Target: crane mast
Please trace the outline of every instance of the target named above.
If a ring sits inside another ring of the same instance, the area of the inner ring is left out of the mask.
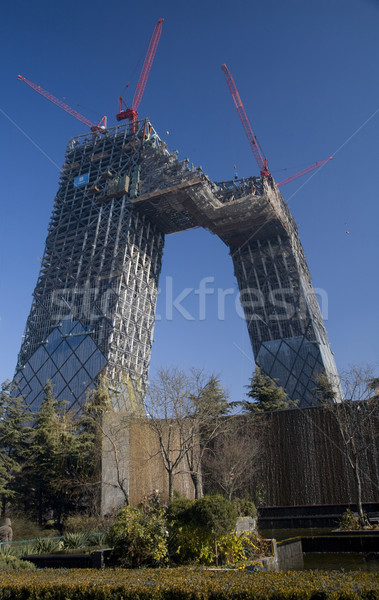
[[[249,121],[241,99],[238,92],[236,85],[230,72],[224,63],[221,67],[225,75],[226,81],[233,99],[252,150],[259,168],[261,177],[266,177],[271,175],[268,167],[268,162],[260,148]],[[286,184],[311,171],[320,167],[333,158],[330,157],[318,162],[276,184],[279,187]]]
[[[221,67],[225,75],[226,81],[233,99],[252,150],[259,168],[261,176],[269,176],[268,162],[266,158],[264,158],[247,116],[245,109],[232,76],[224,63]]]
[[[146,84],[156,52],[161,33],[163,18],[160,18],[155,27],[150,41],[141,72],[132,103],[132,107],[129,109],[125,102],[121,96],[119,98],[119,111],[116,116],[117,121],[127,119],[131,122],[135,122],[137,120],[138,116],[137,110],[142,99]]]

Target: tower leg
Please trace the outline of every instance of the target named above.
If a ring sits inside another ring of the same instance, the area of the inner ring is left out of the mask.
[[[329,345],[321,314],[300,243],[297,237],[284,234],[258,240],[252,239],[237,247],[229,247],[237,279],[249,334],[257,366],[268,376],[277,380],[292,400],[299,400],[299,406],[311,405],[317,402],[315,390],[318,375],[324,371],[338,379],[335,363]]]

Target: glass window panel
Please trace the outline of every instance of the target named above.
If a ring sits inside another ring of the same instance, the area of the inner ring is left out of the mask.
[[[28,382],[34,375],[34,373],[29,364],[29,361],[21,370],[20,372],[25,378]]]
[[[81,365],[79,361],[74,354],[70,350],[71,354],[64,364],[60,369],[60,373],[64,378],[66,382],[69,382],[76,374],[80,369]]]
[[[80,345],[75,349],[75,353],[78,357],[80,360],[82,364],[84,364],[96,349],[96,345],[95,344],[89,336],[86,336],[85,338]]]
[[[34,353],[31,358],[30,357],[29,363],[34,372],[37,372],[40,367],[45,363],[48,358],[48,355],[44,347],[41,345]]]
[[[56,349],[62,341],[62,338],[59,329],[55,328],[50,334],[47,339],[48,343],[45,346],[46,351],[51,355]]]
[[[59,373],[56,373],[54,377],[52,378],[51,382],[53,386],[53,392],[56,398],[57,398],[60,393],[66,385],[66,383],[63,378]]]
[[[285,387],[290,373],[289,372],[278,360],[276,360],[271,371],[271,377],[275,379],[278,379],[278,382],[280,386]]]
[[[91,379],[94,379],[105,365],[106,364],[106,360],[100,350],[96,349],[96,350],[84,365],[86,370],[88,373]]]
[[[83,392],[88,386],[91,382],[88,374],[85,369],[81,369],[70,382],[69,387],[71,391],[75,396],[77,398],[79,398]]]
[[[57,348],[51,356],[51,358],[58,369],[60,368],[67,359],[67,357],[71,355],[72,351],[69,345],[64,341],[63,342],[63,343],[57,347]]]
[[[37,376],[42,386],[45,386],[48,380],[52,378],[57,371],[57,369],[53,362],[52,362],[50,358],[39,370],[37,374]]]

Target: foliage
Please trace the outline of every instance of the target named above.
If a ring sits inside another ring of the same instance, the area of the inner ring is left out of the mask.
[[[33,545],[32,553],[37,554],[52,554],[59,551],[63,548],[63,544],[61,540],[56,538],[42,538],[37,541],[35,545]]]
[[[32,413],[22,398],[14,396],[12,386],[8,383],[3,384],[1,391],[0,416],[0,494],[4,510],[5,505],[11,506],[12,512],[22,513],[34,516],[38,514],[39,525],[42,525],[46,517],[59,526],[64,514],[80,507],[82,503],[89,504],[89,493],[84,493],[93,474],[93,462],[95,443],[93,432],[87,430],[86,425],[65,410],[65,403],[55,400],[52,383],[48,380],[44,389],[44,397],[38,413]],[[38,533],[32,533],[30,537],[38,537]],[[15,538],[18,535],[15,527]]]
[[[35,600],[99,600],[143,600],[190,600],[197,598],[204,600],[234,600],[238,599],[251,600],[372,600],[378,599],[379,585],[377,574],[357,571],[345,572],[300,571],[296,572],[259,572],[251,573],[243,570],[231,571],[209,571],[186,568],[177,569],[140,569],[135,571],[122,569],[106,569],[102,570],[80,569],[75,570],[75,578],[70,570],[37,569],[26,573],[14,571],[11,576],[5,571],[0,571],[0,587],[1,595],[8,600],[24,600],[29,597]]]
[[[36,568],[34,564],[28,561],[24,561],[17,557],[9,554],[9,555],[0,554],[0,570],[3,571],[14,570],[19,571],[26,570],[28,571],[33,570]]]
[[[204,384],[201,379],[202,374],[195,371],[192,375],[197,384],[196,387],[198,388],[190,397],[193,407],[193,413],[195,417],[202,418],[206,417],[207,421],[226,415],[230,410],[229,398],[218,377],[212,374]]]
[[[66,533],[63,537],[62,541],[63,549],[73,549],[84,548],[88,546],[90,537],[89,534],[81,532],[76,533],[72,532],[70,533]]]
[[[257,366],[248,386],[248,390],[247,395],[251,400],[237,402],[234,404],[243,406],[244,411],[251,412],[261,412],[276,411],[297,407],[297,401],[290,400],[282,387],[278,386],[277,381],[263,374],[263,373]]]
[[[245,516],[255,518],[257,515],[257,509],[254,503],[250,500],[246,498],[234,498],[232,502],[236,510],[238,515],[241,517]]]
[[[175,498],[169,505],[166,512],[169,533],[168,548],[170,560],[175,563],[185,564],[200,561],[200,557],[204,554],[203,546],[209,546],[209,534],[193,522],[193,508],[196,501],[184,498]],[[213,545],[213,538],[211,541]]]
[[[226,498],[218,493],[214,495],[208,495],[204,496],[195,502],[192,509],[193,522],[205,530],[210,532],[216,537],[229,534],[235,527],[238,515],[236,510],[232,503]]]
[[[7,501],[14,499],[17,495],[19,485],[18,476],[29,457],[29,443],[32,430],[30,426],[30,412],[22,397],[14,395],[13,387],[8,381],[2,384],[0,395],[0,408],[1,412],[0,427],[0,495],[2,499],[3,507]]]
[[[169,542],[170,556],[174,562],[185,563],[196,562],[209,565],[225,560],[225,553],[234,553],[233,545],[228,538],[234,529],[238,515],[233,505],[224,497],[220,495],[205,496],[195,501],[180,499],[175,499],[168,507],[167,514],[170,536]],[[221,544],[223,549],[219,550]]]
[[[264,486],[263,483],[258,483],[255,489],[254,496],[254,498],[256,506],[260,507],[265,505],[266,499],[266,491]]]
[[[163,510],[146,504],[140,507],[127,506],[120,511],[113,526],[109,530],[107,537],[108,544],[113,548],[112,555],[112,560],[123,567],[132,568],[143,566],[159,566],[166,563],[168,554],[166,522]]]
[[[214,375],[205,380],[202,372],[193,370],[191,374],[191,387],[193,391],[190,395],[190,413],[189,418],[191,425],[188,429],[188,434],[185,445],[187,450],[185,455],[189,471],[193,484],[196,499],[203,495],[202,478],[203,463],[213,441],[228,426],[225,417],[230,410],[231,406],[228,401],[228,396],[219,379]]]
[[[344,530],[356,530],[361,529],[361,525],[359,519],[353,515],[352,511],[348,508],[342,516],[342,517],[339,524],[339,529]]]

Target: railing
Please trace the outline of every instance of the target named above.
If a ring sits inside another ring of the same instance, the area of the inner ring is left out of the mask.
[[[226,203],[247,195],[263,195],[264,191],[262,178],[258,177],[248,177],[250,178],[245,178],[230,180],[229,181],[215,182],[216,189],[215,190],[215,195],[221,202]]]
[[[162,142],[148,119],[134,122],[133,125],[133,132],[130,128],[130,123],[123,123],[107,129],[94,132],[90,132],[71,138],[68,143],[67,150],[68,152],[79,146],[89,145],[93,146],[96,141],[109,137],[115,137],[122,133],[131,138],[136,138],[142,140],[143,137],[157,143],[158,144]]]

